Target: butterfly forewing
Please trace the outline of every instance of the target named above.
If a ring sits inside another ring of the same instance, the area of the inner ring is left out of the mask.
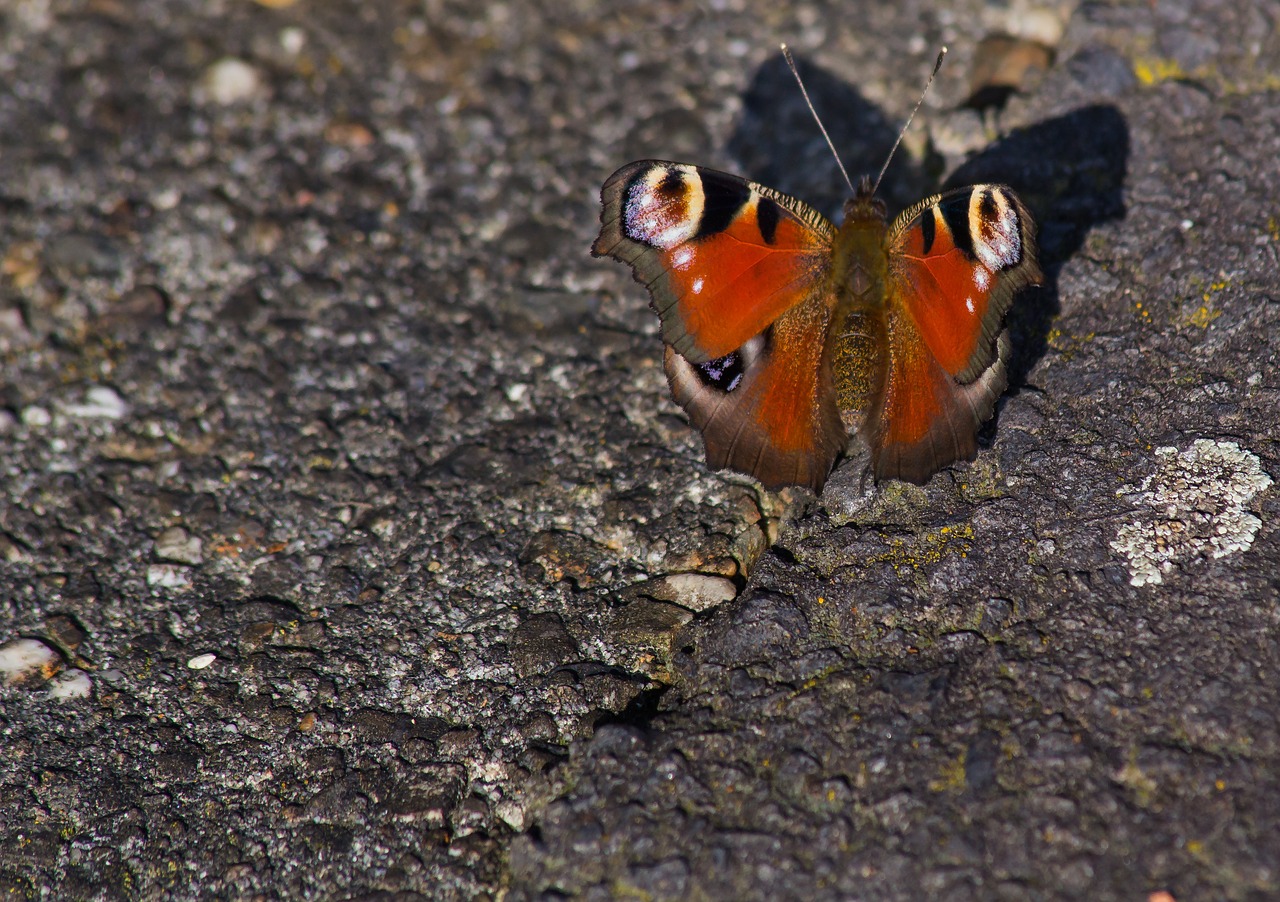
[[[709,464],[749,472],[767,485],[806,484],[819,490],[848,438],[836,407],[826,355],[826,336],[833,304],[828,286],[833,229],[829,222],[803,203],[739,177],[687,164],[642,160],[621,168],[602,189],[602,229],[592,251],[632,265],[637,280],[649,287],[667,345],[665,366],[674,397],[704,436]]]
[[[979,185],[956,190],[927,200],[900,218],[890,230],[890,293],[907,308],[922,337],[941,366],[961,382],[970,382],[991,363],[997,337],[1016,290],[1039,279],[1031,217],[1010,189],[993,185]]]
[[[592,249],[596,256],[609,255],[632,266],[637,280],[648,287],[661,320],[663,340],[692,363],[708,362],[734,352],[786,312],[806,299],[823,279],[830,263],[831,224],[805,204],[736,176],[687,164],[640,160],[617,171],[602,188],[602,230]]]

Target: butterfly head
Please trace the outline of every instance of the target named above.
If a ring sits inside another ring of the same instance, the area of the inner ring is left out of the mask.
[[[887,208],[884,202],[875,197],[875,185],[868,175],[863,175],[859,181],[853,197],[845,202],[843,212],[845,222],[872,220],[877,221],[884,221],[887,217]]]

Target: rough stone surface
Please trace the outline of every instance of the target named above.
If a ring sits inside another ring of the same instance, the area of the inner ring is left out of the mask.
[[[626,4],[49,0],[0,9],[0,646],[43,649],[45,663],[0,689],[0,888],[16,898],[681,898],[1268,899],[1280,894],[1280,394],[1280,82],[1280,7],[1273,2],[926,4]],[[887,202],[901,208],[943,184],[1010,183],[1037,215],[1049,284],[1015,308],[1013,384],[975,462],[942,472],[926,486],[864,487],[856,449],[819,499],[709,472],[665,389],[655,318],[622,268],[590,259],[599,183],[622,162],[651,155],[735,169],[836,213],[845,189],[774,45],[791,44],[816,104],[853,173],[877,170],[941,43],[953,53],[882,185]],[[1050,46],[1052,63],[1028,67],[1022,91],[972,110],[983,38],[1004,33]],[[1135,580],[1134,549],[1161,578]]]

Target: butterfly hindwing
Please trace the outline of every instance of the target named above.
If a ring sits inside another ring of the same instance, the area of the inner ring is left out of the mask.
[[[919,483],[954,460],[974,458],[977,432],[1007,384],[1006,363],[1011,349],[1003,319],[1018,289],[1041,281],[1030,214],[1007,187],[977,184],[928,199],[902,215],[889,230],[886,305],[887,364],[879,397],[862,430],[872,450],[875,478],[899,478]]]
[[[790,484],[808,485],[819,493],[830,471],[847,442],[847,432],[837,408],[825,338],[833,309],[829,298],[816,294],[781,316],[773,325],[727,356],[704,364],[693,364],[670,347],[666,347],[665,366],[674,399],[688,412],[691,423],[703,433],[709,463],[716,468],[730,468],[751,474],[771,489]]]
[[[602,188],[602,229],[592,251],[631,264],[636,278],[650,290],[666,342],[665,365],[673,396],[703,435],[709,464],[747,472],[771,487],[803,483],[819,490],[848,437],[836,407],[825,346],[833,302],[828,287],[833,226],[804,203],[736,176],[687,164],[648,160],[632,163],[616,172]]]
[[[703,363],[729,355],[760,334],[782,314],[803,302],[823,281],[829,268],[833,229],[829,222],[803,203],[740,177],[688,164],[646,160],[628,164],[608,179],[602,190],[602,229],[591,251],[597,256],[608,255],[632,266],[636,279],[648,288],[661,319],[663,340],[692,363]]]

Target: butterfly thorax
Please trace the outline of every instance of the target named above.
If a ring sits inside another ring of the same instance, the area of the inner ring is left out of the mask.
[[[833,251],[832,281],[837,297],[837,307],[873,308],[883,303],[883,289],[887,266],[887,257],[884,246],[887,229],[887,210],[883,202],[873,196],[870,181],[863,179],[854,197],[845,203],[843,221],[836,234]]]

